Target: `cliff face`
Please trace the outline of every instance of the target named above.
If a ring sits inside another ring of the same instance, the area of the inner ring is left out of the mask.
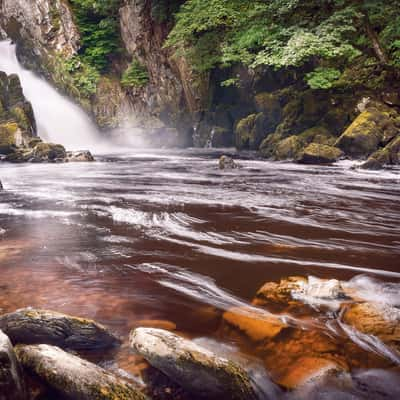
[[[31,104],[25,98],[21,86],[20,81],[17,75],[11,75],[7,76],[4,72],[0,72],[0,154],[9,154],[18,146],[26,145],[36,134],[36,125]]]
[[[67,62],[74,60],[81,46],[81,37],[71,8],[65,0],[2,0],[0,2],[1,12],[0,25],[7,36],[17,43],[18,58],[24,66],[41,74],[79,103],[89,112],[100,127],[107,130],[114,129],[127,135],[139,134],[138,128],[145,129],[145,137],[156,144],[167,145],[190,145],[194,120],[198,119],[199,111],[204,108],[204,101],[208,86],[207,77],[194,76],[184,59],[172,59],[168,51],[161,47],[169,31],[168,23],[155,21],[151,16],[151,0],[125,0],[121,5],[119,12],[120,33],[124,50],[114,61],[110,72],[100,75],[96,82],[94,91],[88,94],[79,87]],[[121,75],[131,59],[137,59],[145,66],[150,79],[146,86],[138,88],[126,88],[121,85]]]

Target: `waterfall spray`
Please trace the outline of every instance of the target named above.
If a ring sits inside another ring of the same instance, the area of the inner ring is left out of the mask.
[[[0,44],[0,71],[4,71],[8,74],[14,73],[19,75],[25,96],[31,103],[33,108],[38,129],[38,135],[47,141],[62,144],[69,149],[92,149],[97,146],[100,140],[99,132],[86,113],[77,105],[61,94],[47,82],[36,75],[34,73],[23,68],[19,63],[16,56],[15,46],[9,41],[2,41]]]

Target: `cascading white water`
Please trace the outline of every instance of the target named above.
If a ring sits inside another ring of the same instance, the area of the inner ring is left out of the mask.
[[[86,113],[77,105],[62,95],[48,83],[30,71],[23,68],[19,63],[16,56],[15,46],[9,41],[0,41],[0,71],[4,71],[8,74],[15,73],[19,75],[25,96],[32,104],[37,124],[39,136],[45,140],[51,142],[63,144],[68,149],[89,149],[93,150],[99,142],[99,132]]]

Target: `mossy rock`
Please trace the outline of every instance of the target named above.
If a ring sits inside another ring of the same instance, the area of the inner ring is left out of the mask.
[[[257,112],[261,112],[267,117],[268,123],[269,133],[273,132],[281,120],[282,116],[282,109],[280,101],[280,97],[279,93],[274,93],[264,92],[256,95],[254,99],[255,107]]]
[[[47,310],[25,308],[15,312],[6,314],[0,317],[0,327],[10,338],[14,344],[18,343],[31,344],[44,343],[72,349],[84,349],[89,350],[96,349],[100,349],[112,347],[119,343],[119,340],[103,326],[90,319],[85,319]]]
[[[308,164],[327,164],[332,163],[338,160],[343,154],[341,150],[335,147],[316,143],[310,143],[298,157],[297,161],[301,163]]]
[[[241,120],[239,122],[236,127],[235,135],[236,137],[236,145],[238,149],[243,150],[257,150],[263,140],[267,134],[267,120],[266,116],[262,112],[257,114],[252,114]]]
[[[49,143],[44,143],[42,142],[37,144],[34,148],[32,153],[33,157],[39,160],[46,161],[46,160],[53,161],[57,159],[65,159],[67,155],[65,149],[62,145]]]
[[[14,122],[10,122],[6,123],[0,124],[0,154],[9,154],[15,151],[17,143],[17,137],[20,132],[18,125]]]
[[[383,168],[386,165],[400,165],[400,135],[392,140],[389,144],[373,153],[360,167],[364,169],[370,169],[375,170]]]
[[[257,398],[249,376],[245,370],[235,362],[221,357],[189,340],[183,338],[170,332],[161,329],[147,328],[137,328],[130,334],[130,345],[136,352],[142,356],[154,367],[158,369],[189,392],[199,397],[210,399],[253,400]]]
[[[259,148],[260,153],[263,157],[268,158],[269,158],[273,157],[277,146],[282,139],[283,141],[282,135],[279,133],[274,133],[272,134],[267,136],[262,142]]]
[[[38,377],[41,381],[54,390],[64,398],[84,400],[145,400],[146,398],[137,388],[102,368],[96,365],[64,351],[57,347],[43,344],[38,345],[20,345],[16,346],[16,350],[17,356],[24,369],[34,376]]]
[[[212,139],[212,147],[232,147],[234,144],[234,138],[233,133],[231,130],[221,127],[214,127],[212,131],[213,132]]]
[[[339,138],[335,145],[344,151],[346,155],[359,158],[368,156],[379,148],[379,146],[394,137],[400,130],[395,126],[392,112],[386,107],[369,107],[359,115]]]
[[[313,142],[314,143],[329,145],[333,145],[335,143],[336,139],[330,132],[329,130],[322,126],[316,126],[306,130],[298,135],[299,139],[305,144],[303,145],[309,144]]]
[[[293,159],[297,157],[298,153],[300,152],[303,147],[303,143],[298,136],[293,135],[289,137],[280,141],[276,146],[274,152],[274,158],[277,160]]]
[[[8,76],[8,106],[11,108],[15,105],[21,102],[25,102],[25,98],[23,92],[21,84],[19,77],[15,74],[12,74]]]

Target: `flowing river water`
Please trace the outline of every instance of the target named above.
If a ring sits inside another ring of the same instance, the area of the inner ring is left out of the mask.
[[[217,168],[218,152],[211,150],[188,150],[182,151],[140,151],[124,154],[98,155],[95,163],[0,165],[0,176],[5,190],[0,195],[0,309],[2,313],[28,306],[45,308],[92,318],[104,324],[124,338],[125,344],[117,352],[103,355],[101,362],[111,368],[120,368],[133,375],[137,373],[137,358],[128,350],[127,339],[130,329],[140,325],[176,324],[176,331],[236,357],[245,357],[249,364],[256,364],[260,375],[270,372],[251,343],[238,335],[231,335],[221,328],[221,313],[233,306],[248,305],[259,288],[266,282],[294,275],[341,279],[358,288],[367,297],[394,306],[400,306],[400,171],[366,172],[350,169],[348,164],[325,167],[242,159],[240,169],[222,171]],[[369,344],[357,335],[348,334],[362,358],[364,353],[374,354],[365,371],[388,371],[389,377],[374,379],[395,389],[399,381],[400,355],[381,344]],[[317,315],[312,318],[326,331],[333,331],[324,318]]]

